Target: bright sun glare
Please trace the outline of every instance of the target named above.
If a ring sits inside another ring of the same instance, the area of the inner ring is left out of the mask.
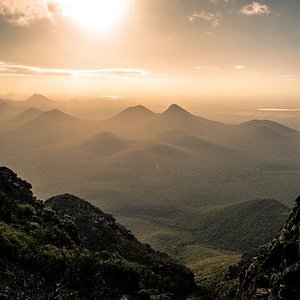
[[[84,26],[91,29],[105,29],[110,26],[116,23],[120,19],[124,12],[127,4],[128,0],[60,0],[61,8],[63,14],[70,17]]]

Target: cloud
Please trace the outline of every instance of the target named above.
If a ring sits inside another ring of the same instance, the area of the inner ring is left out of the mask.
[[[236,65],[235,67],[234,65],[234,69],[239,70],[244,70],[248,68],[244,65]]]
[[[253,3],[246,5],[240,10],[240,13],[247,16],[264,15],[268,15],[272,12],[271,11],[268,5],[259,3],[260,2],[253,2]]]
[[[283,78],[288,79],[295,77],[293,75],[289,74],[284,74],[279,77]]]
[[[204,10],[200,12],[195,12],[190,16],[188,18],[189,22],[193,22],[198,19],[200,19],[210,23],[212,27],[216,27],[216,26],[220,25],[221,21],[223,18],[223,14],[220,12],[213,13]]]
[[[234,1],[235,0],[208,0],[211,2],[215,4],[219,2],[221,2],[230,3]]]
[[[192,68],[197,71],[220,71],[221,69],[220,67],[212,66],[206,67],[208,66],[196,66]]]
[[[38,21],[43,20],[55,21],[59,13],[59,8],[58,3],[52,0],[0,0],[0,16],[10,23],[15,25],[22,26],[28,26]]]
[[[76,70],[72,69],[52,68],[44,68],[38,67],[19,64],[8,63],[0,61],[0,74],[4,74],[25,75],[36,75],[59,76],[89,77],[131,77],[129,78],[147,76],[151,74],[150,72],[142,69],[128,68],[118,68],[96,69],[86,69]]]

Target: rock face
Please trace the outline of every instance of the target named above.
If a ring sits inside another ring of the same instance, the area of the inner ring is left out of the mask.
[[[36,199],[32,193],[30,184],[19,178],[14,172],[7,168],[1,166],[0,171],[0,299],[97,299],[101,300],[134,299],[138,300],[161,299],[185,299],[195,287],[193,275],[188,269],[180,265],[166,255],[153,250],[147,245],[142,244],[124,227],[118,224],[112,216],[104,213],[87,202],[69,194],[54,197],[45,202]]]
[[[32,188],[31,184],[30,184],[23,180],[17,177],[17,175],[8,168],[4,167],[0,167],[0,190],[6,194],[9,197],[16,199],[20,201],[29,202],[33,202],[34,198],[31,189]]]
[[[150,246],[140,243],[129,230],[117,223],[115,219],[112,215],[106,214],[86,201],[72,195],[65,194],[48,199],[45,203],[53,209],[60,218],[71,218],[76,229],[78,236],[84,247],[91,251],[95,252],[104,259],[124,259],[127,261],[137,263],[144,266],[150,266],[151,271],[156,273],[163,278],[171,278],[175,275],[172,271],[177,270],[176,276],[181,276],[182,283],[187,280],[187,286],[189,286],[188,282],[193,276],[187,268],[178,265],[169,257],[165,254],[152,250]],[[193,286],[188,287],[192,288]]]
[[[300,299],[300,268],[299,233],[300,211],[300,196],[296,201],[297,205],[293,209],[288,220],[277,237],[270,243],[261,247],[255,251],[244,255],[236,268],[232,267],[227,275],[227,279],[233,278],[237,274],[239,278],[239,282],[234,299],[251,299],[290,300]]]

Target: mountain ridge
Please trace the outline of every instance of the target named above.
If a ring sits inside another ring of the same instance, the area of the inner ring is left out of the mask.
[[[18,177],[14,172],[5,167],[0,167],[0,264],[6,271],[0,270],[0,294],[3,299],[31,299],[35,298],[40,299],[52,298],[63,299],[124,299],[126,294],[137,300],[148,299],[152,297],[162,297],[167,300],[178,300],[185,299],[195,288],[193,274],[185,267],[180,265],[166,255],[152,250],[150,246],[142,244],[124,227],[118,224],[112,216],[106,214],[86,201],[72,195],[68,194],[53,197],[45,202],[36,199],[33,195],[31,185]]]
[[[227,288],[230,282],[235,282],[233,288],[229,291],[230,299],[238,300],[258,298],[263,299],[277,299],[288,300],[300,298],[300,280],[299,234],[300,212],[300,195],[296,200],[296,204],[292,210],[285,224],[273,240],[269,243],[262,246],[251,252],[244,254],[238,264],[229,268],[223,283],[223,290]]]

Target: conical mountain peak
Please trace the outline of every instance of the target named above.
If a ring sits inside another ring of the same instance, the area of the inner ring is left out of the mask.
[[[173,104],[169,106],[169,108],[162,114],[172,115],[170,114],[175,115],[190,115],[190,116],[193,114],[189,113],[189,112],[178,105],[177,104]]]

